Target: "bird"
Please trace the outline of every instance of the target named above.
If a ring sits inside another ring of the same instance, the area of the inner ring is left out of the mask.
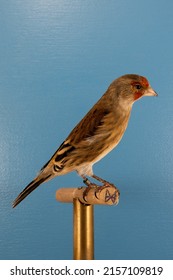
[[[146,77],[135,74],[126,74],[114,80],[103,95],[82,119],[74,128],[65,140],[45,165],[41,169],[35,179],[28,184],[13,202],[12,207],[15,207],[34,190],[41,184],[50,180],[57,176],[64,175],[75,170],[83,180],[83,181],[88,187],[92,187],[92,183],[89,178],[92,178],[102,183],[109,183],[109,182],[94,174],[93,171],[93,165],[107,155],[110,151],[116,147],[122,138],[127,127],[131,113],[132,107],[135,102],[145,96],[157,96],[158,94],[154,91]]]

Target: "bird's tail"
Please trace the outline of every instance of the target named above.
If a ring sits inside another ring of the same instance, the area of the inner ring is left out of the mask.
[[[40,176],[36,177],[33,181],[29,183],[26,187],[17,197],[13,202],[12,207],[13,205],[13,209],[15,207],[27,196],[39,186],[39,185],[48,180],[48,178],[52,175],[49,175],[45,177],[41,176],[40,178]]]

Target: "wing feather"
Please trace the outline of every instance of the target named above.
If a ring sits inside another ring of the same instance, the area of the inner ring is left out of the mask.
[[[56,165],[56,171],[59,170],[57,169],[62,170],[63,166],[64,166],[65,160],[70,154],[71,153],[76,150],[80,147],[80,142],[87,140],[96,135],[99,129],[102,125],[104,122],[105,117],[110,113],[107,109],[103,108],[98,109],[94,106],[77,125],[71,132],[64,142],[63,142],[47,163],[43,166],[41,170],[45,169],[50,162],[51,162],[53,158]]]

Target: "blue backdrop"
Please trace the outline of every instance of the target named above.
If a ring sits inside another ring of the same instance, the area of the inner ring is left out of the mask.
[[[0,160],[0,259],[72,259],[72,205],[58,203],[55,199],[55,192],[60,187],[73,187],[82,185],[81,179],[74,173],[59,177],[41,186],[16,208],[12,210],[11,203],[18,194],[33,178],[76,124],[105,91],[110,83],[117,77],[127,73],[137,73],[148,78],[152,86],[159,94],[158,98],[146,97],[135,103],[128,128],[119,146],[94,167],[95,173],[116,184],[121,193],[119,206],[95,206],[95,259],[173,259],[173,174],[172,170],[173,162],[173,65],[172,61],[173,41],[173,1],[166,1],[110,0],[84,0],[27,0],[5,1],[1,0],[0,5]]]

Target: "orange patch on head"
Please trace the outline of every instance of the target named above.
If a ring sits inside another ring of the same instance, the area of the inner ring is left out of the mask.
[[[141,81],[140,82],[143,87],[147,88],[149,86],[149,82],[148,81],[145,77],[141,77]]]

